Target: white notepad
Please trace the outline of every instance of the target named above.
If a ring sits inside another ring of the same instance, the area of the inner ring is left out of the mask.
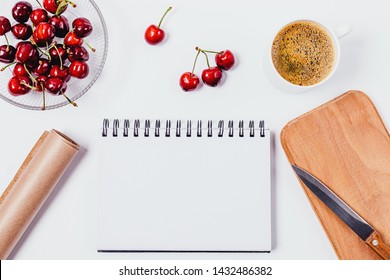
[[[99,205],[98,252],[267,252],[271,251],[270,142],[270,132],[261,121],[176,121],[117,119],[104,120],[99,150]]]

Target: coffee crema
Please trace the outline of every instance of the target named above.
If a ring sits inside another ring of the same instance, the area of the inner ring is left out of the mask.
[[[297,21],[285,26],[276,36],[273,42],[272,51],[272,58],[274,66],[280,75],[286,80],[293,84],[303,86],[308,86],[316,84],[325,79],[331,72],[334,66],[335,58],[335,47],[332,38],[326,30],[320,25],[310,21]]]

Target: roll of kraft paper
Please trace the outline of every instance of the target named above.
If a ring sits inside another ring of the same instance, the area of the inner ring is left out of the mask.
[[[12,181],[0,198],[0,259],[7,259],[9,255],[38,212],[41,207],[76,155],[79,149],[79,145],[63,134],[55,130],[45,131],[32,149],[20,168]]]

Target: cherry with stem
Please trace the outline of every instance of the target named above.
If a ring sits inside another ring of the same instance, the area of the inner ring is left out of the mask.
[[[93,52],[96,52],[96,49],[89,44],[84,38],[80,38],[77,36],[73,30],[70,30],[68,34],[65,36],[64,41],[64,45],[67,47],[77,46],[81,46],[84,42],[88,48]]]
[[[201,51],[199,49],[198,51],[193,64],[192,71],[190,72],[185,72],[180,78],[179,83],[181,87],[184,91],[192,91],[196,89],[198,87],[199,83],[199,79],[194,73],[197,61],[198,58]]]
[[[235,62],[235,58],[233,54],[230,50],[226,50],[217,52],[216,51],[206,50],[202,49],[202,52],[207,53],[211,53],[215,54],[215,61],[218,67],[222,70],[228,71],[230,69],[234,66]]]
[[[169,7],[164,14],[160,20],[159,24],[157,26],[153,24],[148,27],[145,32],[144,37],[147,42],[148,43],[152,45],[156,45],[160,43],[164,40],[165,36],[165,34],[164,30],[160,28],[163,21],[165,17],[172,8],[173,7]]]
[[[221,69],[218,67],[217,66],[211,67],[209,61],[207,53],[203,50],[197,47],[196,46],[196,50],[198,50],[198,52],[202,52],[205,55],[208,68],[208,69],[203,70],[202,75],[202,80],[205,84],[210,86],[213,87],[217,86],[220,82],[222,78],[223,75]]]
[[[12,28],[9,19],[3,16],[0,16],[0,36],[4,36],[7,42],[7,45],[6,52],[9,52],[9,45],[10,47],[9,41],[7,37],[6,33],[10,32]]]

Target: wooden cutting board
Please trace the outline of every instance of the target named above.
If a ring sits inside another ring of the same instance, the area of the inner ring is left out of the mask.
[[[281,142],[290,163],[298,166],[310,172],[330,188],[361,216],[371,224],[379,233],[386,244],[390,246],[390,138],[387,130],[375,107],[367,95],[358,91],[350,91],[337,98],[289,122],[283,129],[281,133]],[[345,224],[301,183],[303,188],[339,259],[382,259]]]

